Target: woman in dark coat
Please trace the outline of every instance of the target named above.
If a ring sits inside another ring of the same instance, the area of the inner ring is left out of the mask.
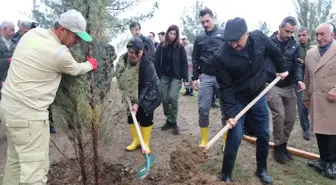
[[[133,110],[136,114],[136,118],[140,125],[143,138],[147,148],[146,151],[150,153],[149,144],[153,122],[153,117],[154,111],[161,103],[161,94],[160,83],[155,70],[153,63],[148,57],[142,41],[138,38],[131,38],[127,44],[127,53],[121,56],[117,65],[117,75],[116,75],[119,87],[123,92],[123,98],[129,97],[133,106]],[[133,151],[140,147],[140,143],[132,117],[129,114],[128,119],[133,140],[131,144],[126,147],[126,151]]]
[[[155,65],[156,71],[161,81],[162,93],[162,101],[164,113],[166,117],[166,123],[160,128],[163,130],[173,129],[174,133],[179,134],[179,128],[177,124],[178,102],[179,94],[182,84],[182,80],[188,86],[188,69],[187,56],[184,47],[180,42],[180,34],[178,26],[173,25],[168,28],[165,37],[165,41],[160,44],[156,51],[155,58]]]

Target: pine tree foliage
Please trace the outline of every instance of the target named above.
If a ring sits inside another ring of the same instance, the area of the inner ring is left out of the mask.
[[[257,28],[256,29],[260,30],[262,32],[266,35],[268,36],[272,33],[270,25],[268,25],[264,20],[263,22],[261,21],[257,24]]]
[[[80,12],[87,20],[87,30],[93,38],[92,47],[92,57],[96,58],[98,62],[98,70],[75,77],[64,74],[58,90],[54,104],[59,112],[61,123],[55,124],[61,124],[63,129],[66,133],[73,143],[76,155],[77,161],[79,161],[83,178],[83,185],[91,175],[87,175],[86,166],[93,166],[85,163],[93,157],[95,177],[95,184],[99,185],[99,167],[98,140],[103,139],[107,127],[115,124],[122,119],[126,119],[125,114],[120,114],[125,109],[118,111],[114,110],[115,114],[111,110],[116,104],[116,92],[112,92],[114,98],[106,98],[112,89],[118,89],[112,87],[113,67],[113,61],[117,56],[110,49],[108,43],[110,39],[125,31],[131,21],[142,21],[153,16],[155,11],[158,7],[157,3],[153,4],[152,10],[134,17],[119,19],[119,15],[137,6],[142,1],[136,0],[42,0],[38,2],[33,0],[34,6],[32,12],[33,17],[43,28],[51,28],[57,20],[60,14],[71,9],[75,9]],[[82,42],[81,44],[69,49],[77,62],[85,62],[91,44]],[[68,125],[72,127],[73,131],[68,129]]]
[[[300,26],[309,28],[311,31],[312,40],[314,40],[315,36],[315,29],[318,25],[327,21],[330,15],[330,11],[332,7],[332,5],[334,1],[332,0],[293,0],[293,2],[297,16],[298,21],[300,25]]]

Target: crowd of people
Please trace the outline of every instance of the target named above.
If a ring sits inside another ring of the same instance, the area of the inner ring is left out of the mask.
[[[166,120],[160,130],[172,130],[174,134],[180,134],[178,119],[178,108],[180,91],[183,85],[185,90],[183,95],[192,97],[197,90],[198,102],[198,121],[200,129],[200,149],[208,143],[210,122],[209,114],[212,107],[220,107],[222,126],[229,124],[231,128],[223,137],[223,161],[220,179],[226,182],[232,182],[232,174],[238,150],[244,133],[256,136],[256,175],[263,184],[272,184],[272,180],[267,171],[267,159],[269,154],[270,126],[269,112],[271,110],[274,142],[274,159],[278,162],[284,164],[293,160],[287,149],[288,141],[296,120],[297,106],[303,133],[303,139],[310,140],[310,131],[315,133],[321,159],[309,161],[308,165],[330,179],[336,178],[336,120],[332,112],[336,107],[336,56],[335,27],[330,23],[322,23],[315,30],[317,46],[310,46],[310,35],[312,30],[305,28],[297,28],[297,20],[289,15],[280,22],[278,30],[269,37],[258,30],[249,32],[245,20],[238,17],[228,20],[224,29],[216,25],[213,12],[207,8],[199,12],[200,23],[204,29],[191,44],[186,36],[181,36],[178,25],[170,25],[166,32],[158,32],[159,42],[155,42],[155,33],[151,32],[145,37],[141,32],[141,24],[133,21],[129,26],[132,37],[126,44],[127,52],[121,55],[117,63],[115,76],[124,98],[129,97],[140,125],[146,149],[150,153],[150,143],[155,109],[162,103],[163,110]],[[49,167],[49,144],[50,134],[56,131],[50,126],[53,121],[50,107],[54,100],[63,73],[77,76],[98,69],[97,59],[88,57],[86,62],[76,62],[68,49],[82,41],[91,43],[92,39],[86,32],[86,21],[80,12],[72,9],[60,15],[59,19],[51,29],[38,28],[36,23],[19,22],[19,31],[14,35],[14,24],[8,21],[1,22],[0,57],[1,98],[0,109],[1,124],[5,124],[8,143],[7,161],[4,176],[3,185],[36,184],[46,184]],[[252,106],[248,113],[238,120],[234,119],[236,115],[277,77],[282,78],[270,91]],[[127,121],[130,127],[132,142],[126,148],[127,152],[140,148],[140,143],[132,117],[128,116]],[[219,106],[215,102],[219,97]]]

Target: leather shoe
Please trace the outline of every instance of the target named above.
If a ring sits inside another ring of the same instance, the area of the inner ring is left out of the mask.
[[[323,170],[321,174],[322,174],[322,176],[332,179],[336,179],[336,162],[331,163],[333,162],[329,163],[328,163],[327,167]]]
[[[324,161],[320,159],[316,160],[312,160],[307,163],[309,167],[312,167],[319,171],[321,171],[325,170],[327,166],[327,162]]]
[[[255,174],[260,180],[263,184],[272,184],[273,182],[272,178],[269,176],[266,170],[267,169],[258,169]]]

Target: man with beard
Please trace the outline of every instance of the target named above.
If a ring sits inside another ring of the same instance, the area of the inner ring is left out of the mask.
[[[156,50],[153,41],[149,38],[147,37],[142,34],[141,33],[141,27],[140,23],[136,22],[132,22],[129,26],[130,31],[133,37],[137,37],[141,39],[142,40],[144,44],[144,48],[147,52],[151,60],[154,60],[155,50]]]
[[[206,8],[201,10],[199,14],[201,23],[203,28],[204,28],[204,32],[200,33],[196,38],[194,44],[192,61],[193,73],[192,77],[194,90],[198,90],[198,103],[199,121],[199,125],[201,128],[201,142],[199,147],[203,147],[207,144],[208,140],[209,128],[209,115],[214,94],[215,89],[218,88],[218,84],[214,75],[215,70],[212,64],[214,54],[218,49],[224,42],[224,30],[215,24],[214,15],[210,9]],[[225,124],[225,121],[222,115],[222,124]],[[224,142],[226,135],[224,135],[223,140]],[[198,83],[198,78],[200,81],[200,86]],[[220,112],[223,112],[222,108]]]
[[[302,96],[302,92],[298,92],[298,87],[296,90],[297,101],[297,105],[299,116],[300,122],[303,132],[303,138],[306,140],[310,140],[310,123],[308,117],[308,109],[304,106]],[[305,67],[304,63],[306,59],[306,55],[308,50],[311,48],[310,43],[310,32],[308,28],[305,28],[303,27],[299,29],[298,34],[297,36],[300,44],[300,60],[303,65],[303,72]]]
[[[303,65],[300,59],[300,55],[299,44],[293,36],[297,25],[295,17],[288,16],[282,21],[279,27],[279,31],[273,33],[273,34],[270,38],[280,49],[285,62],[285,68],[289,73],[288,77],[284,80],[278,82],[267,94],[267,102],[269,107],[272,112],[273,124],[273,134],[275,146],[274,147],[274,157],[277,162],[283,163],[294,159],[289,153],[287,149],[287,143],[296,120],[296,109],[297,99],[295,93],[295,88],[298,87],[298,91],[301,91],[305,89],[305,85],[303,82]],[[276,77],[276,69],[274,64],[269,57],[267,62],[268,68],[268,73],[267,83],[271,83]]]

